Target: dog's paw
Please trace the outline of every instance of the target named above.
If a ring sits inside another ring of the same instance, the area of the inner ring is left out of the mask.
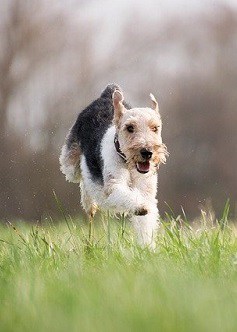
[[[148,213],[148,209],[145,207],[141,207],[137,209],[136,209],[134,214],[138,216],[143,216],[147,214]]]

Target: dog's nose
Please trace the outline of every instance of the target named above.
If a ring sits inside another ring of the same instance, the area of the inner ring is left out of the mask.
[[[141,156],[145,159],[147,160],[151,159],[152,155],[152,152],[146,149],[141,149],[140,152]]]

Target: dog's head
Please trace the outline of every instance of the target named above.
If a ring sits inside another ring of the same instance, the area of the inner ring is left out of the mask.
[[[162,123],[157,102],[154,96],[150,93],[151,103],[151,108],[134,108],[127,110],[123,104],[124,97],[120,90],[115,90],[113,94],[114,116],[114,124],[115,124],[121,151],[125,156],[130,169],[135,167],[137,171],[144,174],[158,167],[160,163],[165,163],[168,153],[166,147],[162,142],[161,129],[162,131]]]

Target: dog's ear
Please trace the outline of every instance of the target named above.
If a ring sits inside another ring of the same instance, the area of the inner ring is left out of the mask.
[[[120,118],[125,111],[126,110],[123,104],[123,102],[124,98],[122,92],[119,90],[115,90],[113,94],[113,98],[114,114],[114,121],[117,126],[118,123]]]
[[[150,98],[152,102],[152,109],[154,109],[158,114],[159,112],[159,108],[158,103],[156,99],[152,93],[150,93]]]

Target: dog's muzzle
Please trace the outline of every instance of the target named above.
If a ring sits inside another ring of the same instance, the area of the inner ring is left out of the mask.
[[[143,160],[144,161],[138,162],[136,164],[136,168],[138,172],[144,174],[149,172],[150,168],[150,160],[153,154],[152,152],[144,148],[140,150],[140,154]]]
[[[153,153],[150,151],[144,148],[140,150],[140,153],[143,159],[147,160],[151,159]]]

